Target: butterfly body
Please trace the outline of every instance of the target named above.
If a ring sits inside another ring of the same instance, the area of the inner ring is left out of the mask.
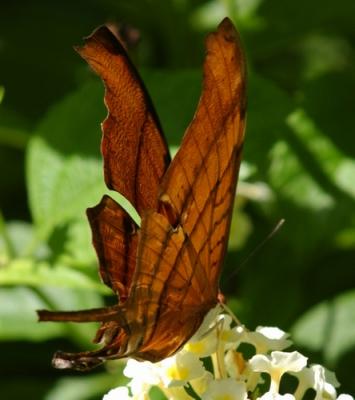
[[[94,341],[105,345],[100,350],[77,353],[56,352],[53,362],[56,367],[87,370],[109,359],[128,357],[155,362],[172,355],[184,345],[198,329],[208,311],[218,303],[220,274],[228,237],[244,135],[246,100],[245,87],[246,83],[244,58],[237,33],[229,20],[225,19],[214,33],[209,35],[206,42],[207,51],[204,67],[203,90],[195,115],[184,136],[180,149],[172,161],[154,109],[142,82],[120,43],[107,28],[101,27],[90,36],[78,52],[104,80],[106,88],[105,101],[109,113],[103,124],[102,152],[104,159],[105,180],[108,187],[123,194],[136,208],[141,217],[141,227],[137,226],[128,214],[110,197],[105,195],[98,205],[86,210],[93,234],[93,243],[99,259],[101,279],[118,295],[118,305],[95,310],[64,312],[39,311],[40,321],[73,321],[78,322],[97,321],[102,322]]]

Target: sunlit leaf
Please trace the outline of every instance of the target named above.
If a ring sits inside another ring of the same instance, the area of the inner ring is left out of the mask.
[[[0,287],[0,340],[43,340],[64,335],[66,329],[64,325],[46,324],[45,326],[37,324],[38,319],[35,310],[45,308],[46,304],[40,296],[28,288],[20,287]]]
[[[90,158],[84,158],[77,156],[73,156],[65,158],[59,154],[39,137],[35,137],[30,143],[28,157],[28,180],[30,203],[31,209],[36,226],[40,236],[48,236],[57,225],[61,225],[79,215],[84,215],[86,207],[95,205],[100,199],[102,195],[106,190],[103,183],[101,161]]]
[[[288,119],[289,124],[297,135],[302,141],[303,144],[312,155],[319,166],[329,178],[332,182],[332,183],[355,199],[355,186],[353,183],[353,178],[355,175],[355,160],[345,156],[336,147],[315,125],[313,121],[309,118],[303,110],[297,110],[290,115]]]
[[[39,324],[36,310],[41,309],[62,307],[68,309],[92,308],[102,306],[102,302],[99,296],[95,292],[62,288],[39,288],[35,291],[25,287],[0,287],[0,340],[30,340],[37,341],[49,339],[55,337],[61,337],[65,336],[77,342],[80,346],[90,346],[90,339],[92,338],[94,326],[87,326],[71,324]]]
[[[280,194],[286,197],[289,202],[294,202],[301,207],[317,210],[328,209],[334,206],[334,200],[319,184],[309,173],[304,165],[297,155],[286,141],[278,141],[274,146],[271,152],[272,161],[270,166],[269,175],[270,182],[273,188]]]
[[[355,348],[355,291],[350,291],[323,302],[317,305],[311,309],[298,320],[292,329],[293,336],[296,343],[313,351],[322,353],[327,361],[333,364],[343,356],[347,352]]]
[[[46,285],[58,287],[93,290],[104,294],[110,293],[108,289],[98,281],[94,281],[81,271],[61,265],[51,266],[45,262],[37,262],[31,259],[16,259],[4,267],[0,269],[0,284],[5,285],[22,285],[24,284],[36,287]]]
[[[4,227],[5,232],[3,232],[3,236],[0,235],[0,253],[4,258],[6,255],[6,262],[8,262],[10,257],[19,257],[23,255],[26,249],[31,243],[34,239],[34,232],[33,225],[27,222],[23,221],[9,221]],[[38,258],[43,258],[48,255],[49,251],[46,245],[43,243],[37,247],[34,255]],[[7,250],[5,246],[9,246],[12,248]],[[7,240],[10,243],[6,243]]]

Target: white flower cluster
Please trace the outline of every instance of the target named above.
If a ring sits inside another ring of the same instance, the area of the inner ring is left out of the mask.
[[[129,359],[123,373],[131,379],[127,387],[117,387],[104,396],[104,400],[150,400],[149,392],[153,385],[159,387],[169,400],[188,400],[200,398],[202,400],[246,400],[250,399],[271,400],[301,400],[308,389],[313,389],[315,393],[314,400],[354,400],[352,396],[343,394],[337,397],[336,388],[340,385],[333,374],[320,365],[307,366],[307,358],[297,351],[289,352],[282,351],[292,344],[286,333],[277,328],[259,327],[253,332],[249,331],[228,314],[223,313],[220,305],[207,314],[202,325],[190,341],[175,355],[157,363],[141,362]],[[293,393],[279,394],[281,378],[286,373],[297,378],[298,383]],[[255,349],[255,355],[248,359],[239,349],[241,343],[247,343]],[[268,374],[270,379],[263,379]],[[211,362],[207,362],[209,356]]]

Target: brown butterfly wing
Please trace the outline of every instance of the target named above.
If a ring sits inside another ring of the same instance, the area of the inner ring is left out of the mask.
[[[75,48],[103,80],[105,84],[105,101],[108,111],[108,115],[102,125],[103,135],[101,148],[104,160],[104,166],[105,180],[108,187],[120,193],[129,200],[139,213],[146,209],[155,207],[157,202],[157,191],[162,178],[170,161],[170,157],[166,142],[161,130],[159,121],[143,83],[136,70],[130,61],[123,46],[107,27],[102,26],[85,40],[85,46]]]
[[[137,231],[138,227],[126,211],[109,196],[104,196],[100,203],[95,207],[87,209],[87,213],[93,235],[93,243],[98,256],[100,268],[99,270],[102,281],[116,293],[119,294],[120,301],[124,302],[128,295],[136,262],[136,255],[138,239]]]
[[[218,283],[223,255],[225,251],[243,140],[245,115],[245,67],[238,36],[230,21],[226,19],[207,40],[207,55],[204,67],[203,91],[195,117],[185,135],[182,146],[162,180],[156,210],[142,212],[142,227],[138,233],[137,258],[127,299],[114,308],[84,312],[85,318],[104,322],[99,331],[96,340],[103,340],[106,344],[101,350],[76,354],[60,353],[53,359],[57,367],[88,369],[104,360],[129,356],[154,361],[162,359],[176,352],[192,335],[200,325],[206,312],[217,303]],[[65,320],[84,321],[79,312],[55,313],[59,318],[51,317],[48,312],[42,312],[43,320]],[[98,209],[99,229],[101,219],[106,220],[101,226],[109,225],[110,203]]]
[[[120,42],[105,26],[99,28],[85,40],[84,46],[75,48],[105,82],[105,102],[109,113],[102,126],[103,133],[101,150],[103,154],[105,179],[107,186],[125,196],[139,212],[147,208],[156,208],[159,183],[170,162],[170,155],[158,119],[143,83]],[[104,196],[98,205],[86,211],[92,229],[93,241],[100,264],[100,275],[103,281],[119,295],[119,303],[123,304],[127,299],[136,263],[136,255],[138,238],[136,225],[127,213],[110,196]],[[57,353],[52,361],[57,368],[73,368],[85,370],[97,365],[111,353],[118,354],[120,349],[124,351],[127,333],[117,325],[117,315],[113,325],[110,321],[112,317],[111,310],[107,308],[95,310],[60,312],[51,312],[44,310],[38,312],[40,321],[101,321],[102,325],[97,334],[96,341],[110,342],[110,345],[96,352],[87,352],[75,354]],[[124,325],[125,318],[121,315],[118,325]],[[115,313],[120,313],[116,308]]]
[[[198,256],[198,264],[203,266],[209,279],[210,298],[216,297],[218,286],[218,279],[228,238],[233,203],[244,137],[246,102],[246,67],[238,35],[230,21],[226,18],[220,25],[217,32],[210,34],[207,39],[207,54],[204,66],[203,92],[194,118],[185,135],[180,149],[164,176],[161,186],[160,207],[166,214],[173,225],[181,225]]]
[[[132,281],[132,291],[126,308],[133,310],[132,315],[126,314],[128,322],[139,321],[139,346],[131,353],[136,357],[156,361],[173,354],[191,337],[201,323],[205,314],[217,303],[219,275],[227,243],[244,135],[246,98],[245,85],[245,65],[238,36],[231,22],[227,19],[222,22],[217,31],[207,37],[207,55],[204,67],[203,92],[195,116],[184,137],[181,147],[163,178],[159,199],[158,212],[147,212],[143,217],[138,246],[137,264]]]
[[[131,295],[127,302],[128,313],[126,313],[128,324],[134,321],[131,326],[138,322],[137,335],[140,344],[133,352],[133,357],[154,361],[160,360],[175,353],[198,328],[205,314],[215,304],[216,298],[207,303],[200,302],[208,294],[203,292],[208,290],[208,278],[204,269],[198,262],[197,255],[182,226],[173,227],[165,216],[153,211],[148,211],[143,218],[140,232],[137,259],[137,267],[133,279]],[[133,330],[133,336],[137,333]]]
[[[106,84],[105,101],[108,111],[108,115],[103,124],[102,152],[104,160],[105,181],[109,188],[119,192],[129,200],[139,213],[146,209],[156,208],[158,187],[162,177],[170,161],[170,155],[160,125],[149,96],[139,75],[130,61],[123,46],[107,27],[102,26],[86,39],[84,47],[76,48],[79,53],[99,75]],[[137,245],[136,225],[118,204],[107,196],[96,207],[88,209],[87,213],[93,234],[93,242],[97,252],[100,264],[100,274],[103,281],[120,295],[121,302],[127,297],[135,265],[135,257]]]

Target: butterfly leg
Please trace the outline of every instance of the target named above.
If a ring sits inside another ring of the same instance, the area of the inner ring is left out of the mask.
[[[126,328],[127,324],[124,313],[119,306],[111,306],[113,307],[108,307],[92,309],[88,310],[72,311],[58,311],[38,310],[37,312],[40,322],[46,321],[61,322],[98,322],[117,321],[122,328]]]

